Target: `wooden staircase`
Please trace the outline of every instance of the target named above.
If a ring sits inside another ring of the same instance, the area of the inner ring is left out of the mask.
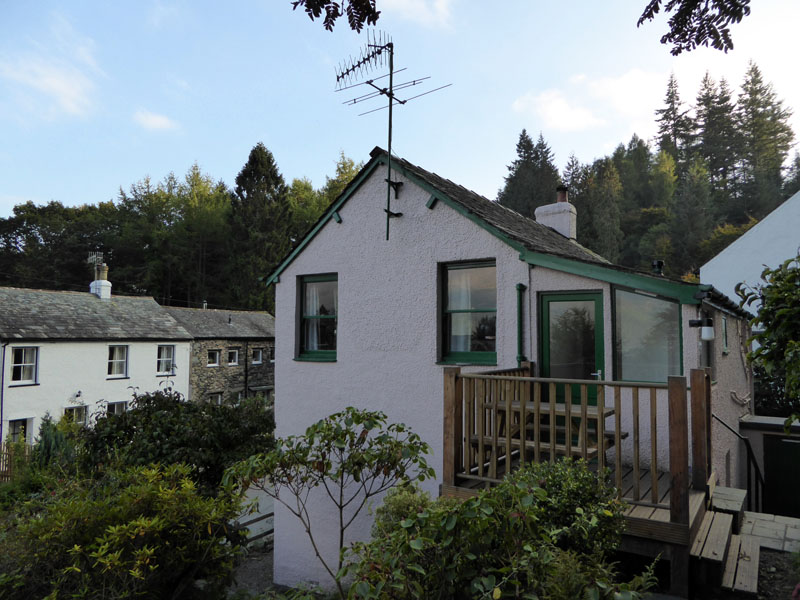
[[[690,551],[690,569],[694,589],[712,590],[721,588],[739,594],[744,598],[757,596],[759,552],[759,543],[753,538],[746,535],[737,535],[743,517],[745,494],[740,490],[718,487],[713,491],[717,501],[712,496],[711,509],[706,512],[691,544]]]

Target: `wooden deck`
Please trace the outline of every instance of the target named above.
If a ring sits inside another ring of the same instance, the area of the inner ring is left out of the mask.
[[[443,496],[468,497],[501,481],[505,474],[529,463],[553,461],[563,457],[582,457],[597,470],[609,469],[619,497],[627,503],[622,550],[649,556],[660,556],[670,563],[670,593],[687,598],[689,590],[690,550],[699,547],[698,559],[717,581],[728,561],[732,519],[728,515],[706,518],[716,479],[711,469],[711,444],[710,371],[693,369],[689,383],[685,377],[670,377],[667,385],[629,382],[564,380],[533,377],[532,365],[524,362],[519,368],[487,373],[461,373],[457,366],[444,369]],[[650,469],[666,457],[667,465],[663,471]],[[625,459],[621,449],[623,440],[627,440]],[[690,482],[689,463],[691,455],[693,467]],[[691,403],[686,394],[691,386]]]

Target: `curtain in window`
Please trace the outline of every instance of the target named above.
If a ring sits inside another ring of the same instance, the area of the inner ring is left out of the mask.
[[[471,268],[462,270],[451,270],[448,275],[448,310],[468,310],[473,308],[472,301]],[[450,351],[457,352],[467,352],[471,350],[471,341],[473,326],[473,318],[471,313],[452,313]]]
[[[306,319],[306,331],[305,350],[319,350],[320,328],[320,319]],[[316,316],[320,314],[319,307],[319,290],[317,285],[313,284],[306,284],[305,305],[305,310],[306,316]]]

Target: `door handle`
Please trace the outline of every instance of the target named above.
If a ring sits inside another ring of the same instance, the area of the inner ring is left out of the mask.
[[[599,369],[595,372],[590,373],[590,376],[596,378],[597,380],[601,380],[602,378],[602,370]]]

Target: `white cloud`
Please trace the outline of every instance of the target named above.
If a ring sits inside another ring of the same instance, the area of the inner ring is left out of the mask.
[[[147,130],[156,131],[170,130],[178,128],[178,123],[166,116],[141,109],[135,112],[133,116],[134,121]]]
[[[532,92],[516,99],[512,105],[513,110],[519,113],[532,113],[540,117],[543,121],[543,128],[562,131],[582,131],[598,127],[606,124],[603,120],[595,116],[592,111],[568,99],[561,90],[551,89],[537,94]]]
[[[17,98],[21,112],[36,112],[40,118],[53,118],[58,115],[87,116],[94,106],[95,77],[104,75],[95,58],[95,45],[93,40],[79,34],[66,19],[54,13],[46,35],[46,43],[30,43],[30,49],[11,54],[0,55],[0,78],[11,84],[9,88]]]
[[[396,14],[405,19],[429,27],[450,27],[451,9],[454,0],[385,0],[380,6],[382,11]]]

